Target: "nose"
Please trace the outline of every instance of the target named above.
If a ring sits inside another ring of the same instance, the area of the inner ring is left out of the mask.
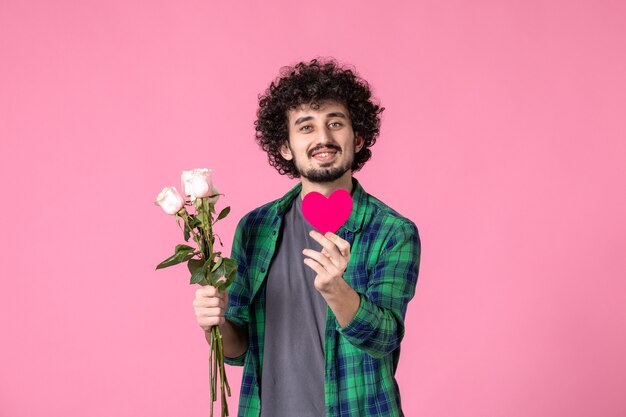
[[[328,127],[324,126],[322,129],[318,129],[318,138],[317,138],[320,143],[328,143],[330,140],[331,136],[331,132],[330,132]]]
[[[311,148],[312,152],[325,148],[334,149],[338,151],[341,149],[338,144],[334,141],[332,130],[328,126],[324,126],[317,129],[316,132],[315,142]]]

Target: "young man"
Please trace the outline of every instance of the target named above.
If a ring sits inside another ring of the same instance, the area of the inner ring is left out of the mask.
[[[420,242],[416,225],[367,193],[353,176],[371,156],[370,149],[379,133],[381,107],[373,103],[368,83],[333,61],[321,62],[315,60],[288,68],[260,99],[256,125],[257,141],[268,154],[270,164],[282,174],[302,180],[281,198],[259,207],[243,217],[237,226],[231,255],[238,263],[237,276],[228,293],[220,294],[211,286],[197,290],[194,306],[198,323],[208,335],[211,326],[219,325],[223,335],[225,355],[229,364],[244,366],[238,416],[286,417],[355,416],[403,416],[399,392],[394,376],[398,363],[407,305],[414,294],[419,268]],[[353,197],[353,209],[347,222],[335,233],[319,234],[302,215],[302,199],[313,190],[328,196],[337,189],[346,189]]]

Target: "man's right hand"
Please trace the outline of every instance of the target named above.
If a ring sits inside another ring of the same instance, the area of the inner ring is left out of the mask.
[[[206,332],[209,332],[212,326],[225,324],[225,313],[228,303],[228,293],[226,289],[221,293],[215,287],[206,285],[200,288],[196,291],[193,305],[198,325]]]

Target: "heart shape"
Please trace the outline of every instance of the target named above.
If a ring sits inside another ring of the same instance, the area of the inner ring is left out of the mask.
[[[352,211],[353,201],[349,192],[343,189],[338,189],[327,198],[322,194],[318,192],[309,192],[304,198],[302,202],[302,212],[307,221],[323,234],[329,231],[335,233],[348,219]]]

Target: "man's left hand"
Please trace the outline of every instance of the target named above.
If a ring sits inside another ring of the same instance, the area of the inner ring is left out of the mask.
[[[360,297],[342,277],[347,267],[350,257],[350,244],[335,234],[330,232],[323,235],[313,230],[308,234],[323,246],[320,252],[310,249],[302,250],[306,257],[303,262],[317,273],[314,283],[315,288],[320,292],[333,312],[339,325],[344,328],[352,321],[356,314],[360,305]]]
[[[348,264],[350,257],[350,243],[331,232],[328,232],[324,235],[312,229],[308,234],[321,245],[323,249],[319,252],[311,249],[304,249],[303,254],[308,257],[304,259],[304,263],[317,273],[314,283],[315,288],[322,294],[330,294],[344,285],[343,276]]]

